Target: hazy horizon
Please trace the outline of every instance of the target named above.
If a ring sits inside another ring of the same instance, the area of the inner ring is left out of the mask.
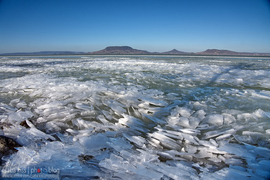
[[[192,54],[193,53],[198,53],[203,52],[207,50],[222,50],[235,52],[240,53],[254,53],[265,54],[269,54],[269,52],[242,52],[236,51],[229,49],[220,49],[212,48],[206,49],[202,51],[195,52],[191,52],[183,51],[180,49],[173,48],[173,49],[161,51],[158,52],[158,51],[153,52],[146,49],[140,49],[134,48],[130,46],[126,45],[120,46],[115,45],[114,47],[120,47],[126,46],[130,47],[134,49],[146,51],[150,53],[165,53],[173,50],[177,50],[178,51]],[[54,50],[40,50],[42,51],[25,52],[16,52],[4,53],[0,53],[0,55],[11,54],[21,54],[41,53],[53,53],[59,52],[76,53],[90,53],[95,52],[97,51],[93,51],[85,52],[81,51],[63,50],[58,51]],[[103,50],[108,47],[112,47],[114,46],[107,46],[102,49],[96,50],[98,51]]]

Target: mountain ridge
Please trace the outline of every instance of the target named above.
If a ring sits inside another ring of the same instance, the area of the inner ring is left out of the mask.
[[[2,56],[18,56],[23,55],[21,56],[42,55],[202,55],[219,56],[217,55],[226,56],[270,56],[270,53],[255,53],[243,52],[239,52],[228,50],[212,49],[208,49],[204,51],[195,53],[191,52],[187,52],[181,51],[174,49],[170,51],[162,52],[151,52],[144,50],[135,49],[129,46],[107,46],[106,48],[98,51],[89,52],[87,53],[83,52],[65,51],[48,51],[32,52],[28,52],[8,53],[0,54]]]
[[[97,51],[86,53],[89,54],[108,55],[159,55],[185,55],[211,55],[216,56],[214,55],[219,55],[230,56],[228,55],[237,56],[270,56],[270,53],[255,53],[239,52],[228,50],[212,49],[208,49],[204,51],[195,53],[191,52],[177,51],[179,50],[174,49],[170,51],[162,52],[149,52],[145,50],[143,50],[133,49],[132,47],[128,46],[109,46],[104,49]]]
[[[227,56],[225,55],[230,56],[270,56],[270,53],[257,53],[243,52],[239,52],[228,50],[212,49],[208,49],[202,52],[195,53],[195,54],[200,55],[216,55]]]
[[[187,52],[179,51],[175,49],[172,49],[174,50],[164,52],[160,54],[173,54],[171,55],[176,54],[190,54]]]
[[[143,50],[139,50],[131,48],[133,47],[127,46],[109,46],[104,49],[97,51],[86,53],[89,54],[99,54],[112,55],[125,54],[123,55],[129,54],[127,55],[132,54],[130,55],[135,54],[150,54],[150,52]]]

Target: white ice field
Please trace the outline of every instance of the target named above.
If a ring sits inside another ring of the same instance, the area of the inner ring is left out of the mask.
[[[270,58],[252,57],[144,56],[59,56],[45,57],[0,57],[0,124],[2,128],[0,134],[13,138],[23,146],[18,148],[16,153],[2,158],[5,162],[1,168],[1,175],[11,174],[20,176],[23,172],[18,169],[43,168],[52,167],[57,170],[61,179],[149,179],[167,180],[178,179],[190,180],[255,179],[261,180],[270,178]]]

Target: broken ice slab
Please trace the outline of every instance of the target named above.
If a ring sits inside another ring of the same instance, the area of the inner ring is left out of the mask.
[[[232,129],[223,129],[219,130],[209,131],[205,133],[203,139],[207,139],[215,137],[220,135],[227,134],[232,134],[230,135],[236,134],[234,133],[238,130]]]
[[[85,111],[90,110],[94,110],[93,106],[89,106],[89,104],[83,103],[77,103],[76,102],[75,107],[82,110],[87,110]]]
[[[246,171],[243,171],[232,168],[224,168],[220,170],[215,172],[204,172],[200,174],[201,180],[215,180],[219,179],[220,180],[237,179],[248,179],[253,175]],[[262,180],[263,179],[258,178],[258,179]],[[256,179],[257,179],[257,178],[253,178]]]
[[[126,110],[126,106],[122,104],[117,101],[113,100],[109,100],[102,103],[105,103],[103,104],[110,107],[116,114],[120,115],[127,112]]]
[[[130,162],[123,158],[122,157],[111,154],[110,158],[108,158],[100,162],[99,165],[100,166],[107,169],[108,170],[113,170],[114,172],[114,176],[118,176],[122,179],[150,179],[148,178],[160,179],[163,175],[164,174],[160,173],[153,169],[149,168],[147,168],[147,164],[146,164],[143,162],[139,163],[137,160],[138,160],[138,156],[130,154],[131,156],[135,156],[131,159],[135,159],[136,161],[132,162]]]
[[[72,130],[68,129],[67,132],[70,132],[73,136],[74,134],[73,141],[76,141],[83,137],[87,137],[91,135],[92,133],[93,135],[94,129],[92,128],[87,128],[89,129],[85,129],[77,131]]]
[[[160,141],[154,138],[147,138],[147,142],[154,147],[158,148],[159,149],[163,149],[163,148],[160,143]]]
[[[177,121],[177,125],[179,125],[186,128],[190,128],[189,119],[186,117],[180,117],[178,123]]]
[[[1,102],[0,103],[0,109],[4,111],[4,112],[11,113],[17,111],[17,108],[14,108],[7,105]]]
[[[241,113],[243,114],[238,114],[237,117],[237,121],[243,121],[243,120],[247,122],[252,121],[257,121],[258,118],[256,118],[258,117],[250,113]]]
[[[192,115],[193,116],[199,118],[201,120],[203,120],[204,119],[206,114],[205,111],[201,109],[202,110],[199,110]]]
[[[159,155],[159,160],[162,161],[172,160],[175,159],[175,156],[170,154],[171,153],[163,152],[157,152],[157,155]]]
[[[127,170],[132,171],[135,167],[127,161],[125,160],[121,157],[114,154],[112,154],[111,153],[110,158],[107,158],[99,163],[99,166],[104,168],[118,172],[126,172],[126,169],[129,169]]]
[[[184,128],[186,129],[180,128],[176,129],[175,131],[171,130],[164,129],[159,126],[155,127],[155,129],[159,130],[157,131],[165,132],[173,134],[178,135],[181,137],[182,133],[193,135],[197,135],[200,134],[201,131],[196,129],[190,129]]]
[[[234,134],[225,134],[221,135],[217,137],[216,138],[217,141],[224,140],[222,139],[226,139],[232,136]]]
[[[75,135],[79,134],[79,132],[75,130],[71,129],[67,129],[65,130],[73,135]]]
[[[177,125],[179,122],[180,121],[180,117],[169,116],[167,119],[168,125],[172,126],[172,127]]]
[[[270,160],[262,160],[258,163],[260,167],[260,168],[266,171],[270,172]]]
[[[40,109],[52,109],[50,108],[54,109],[53,108],[63,107],[64,105],[64,103],[60,101],[51,101],[53,102],[49,102],[45,104],[41,105],[35,108]]]
[[[228,153],[233,154],[246,159],[246,161],[251,162],[255,160],[257,156],[257,154],[253,153],[246,148],[245,147],[244,145],[235,144],[229,143],[231,144],[226,144],[216,149],[223,151],[224,151]]]
[[[261,156],[268,158],[270,158],[270,150],[269,148],[261,147],[257,147],[243,142],[243,143],[246,147],[248,150],[253,150],[251,151]]]
[[[167,123],[163,120],[155,117],[153,117],[149,115],[144,114],[143,116],[144,116],[154,122],[158,124],[163,125]]]
[[[34,114],[30,111],[24,111],[18,110],[20,111],[10,113],[8,116],[8,121],[12,123],[21,123],[21,122],[30,118],[34,116]]]
[[[109,121],[105,119],[106,118],[102,115],[99,115],[95,118],[97,119],[102,122],[102,123],[106,125],[107,124],[111,124],[113,123],[109,123]]]
[[[54,140],[56,139],[52,136],[48,134],[46,134],[43,132],[35,128],[31,128],[27,130],[24,132],[25,131],[21,131],[20,135],[17,137],[17,141],[21,143],[23,144],[21,145],[29,145],[27,144],[32,143],[36,140],[45,140],[49,139]]]
[[[155,132],[153,133],[149,133],[148,135],[150,139],[153,138],[158,139],[156,140],[160,141],[161,145],[162,145],[167,148],[170,149],[176,149],[180,150],[181,148],[181,147],[176,141],[171,138],[170,138],[163,133],[161,132]]]
[[[133,170],[133,172],[143,177],[139,178],[142,179],[161,179],[163,176],[163,174],[159,172],[158,172],[154,169],[147,168],[147,165],[146,167],[140,166],[137,167],[137,168]]]
[[[216,147],[210,147],[204,146],[206,147],[199,146],[201,147],[197,147],[198,153],[194,154],[195,157],[200,158],[210,157],[211,159],[211,157],[214,158],[218,158],[217,155],[218,154],[223,155],[228,153],[225,151],[223,151]]]
[[[188,144],[184,147],[186,151],[187,152],[191,154],[195,154],[197,152],[198,148],[195,146]]]
[[[225,162],[226,164],[233,165],[238,165],[239,166],[243,164],[243,161],[241,159],[237,158],[228,158],[230,159],[226,159]]]
[[[97,135],[92,135],[88,137],[83,137],[79,139],[80,144],[85,148],[85,151],[96,150],[105,149],[103,148],[108,148],[109,146],[106,142],[110,141],[108,140],[110,139],[106,136],[102,134],[95,134]]]
[[[199,118],[193,117],[189,117],[189,124],[190,128],[194,129],[197,128],[197,127],[201,121]]]
[[[142,118],[141,114],[137,109],[132,106],[131,106],[126,110],[128,110],[128,114],[131,116],[133,116],[137,118]]]
[[[196,171],[196,170],[189,166],[176,163],[171,165],[169,165],[165,163],[161,163],[157,165],[152,164],[148,164],[148,166],[157,171],[164,174],[166,176],[173,179],[187,179],[198,180],[200,179]],[[180,161],[179,163],[181,163]]]
[[[253,136],[257,137],[255,138],[259,138],[265,135],[263,134],[258,132],[244,131],[243,130],[242,135]]]
[[[186,117],[186,118],[190,117],[193,112],[189,109],[185,107],[180,107],[176,108],[176,110],[182,117]]]
[[[210,153],[208,150],[208,148],[200,147],[197,149],[198,151],[199,152],[194,155],[196,158],[210,158],[214,156],[211,151]]]
[[[190,118],[184,117],[168,117],[168,123],[171,127],[176,128],[176,126],[180,126],[184,128],[188,128],[193,129],[197,128],[197,127],[199,124],[201,120],[195,117],[188,117]]]
[[[135,118],[135,117],[124,114],[121,115],[124,117],[119,119],[119,123],[123,124],[124,125],[129,125],[140,126],[144,126],[143,122],[139,119]]]
[[[102,112],[102,114],[107,118],[105,119],[112,120],[113,116],[112,118],[112,113],[108,111],[104,110],[100,111]]]
[[[197,135],[201,134],[201,131],[197,129],[190,129],[184,128],[186,129],[179,129],[177,130],[183,133],[193,135]]]
[[[79,129],[84,129],[95,128],[96,130],[98,129],[102,129],[104,127],[103,124],[93,121],[87,121],[80,118],[76,118],[78,119],[73,119],[72,122],[73,126],[77,127]]]
[[[185,143],[190,144],[200,145],[198,143],[198,138],[195,136],[193,136],[188,134],[184,134],[184,132],[182,135],[185,140]]]
[[[157,133],[170,137],[174,139],[182,140],[183,138],[182,133],[180,132],[170,130],[166,130],[162,128],[159,126],[155,127],[155,129],[159,130],[155,133]]]
[[[220,126],[223,125],[223,115],[219,114],[214,114],[207,116],[204,120],[204,122],[208,123],[212,125]]]
[[[117,151],[119,152],[126,149],[130,149],[134,146],[132,144],[124,138],[120,137],[116,138],[108,138],[111,140],[107,142],[108,145],[113,148]]]
[[[128,160],[132,163],[134,164],[137,163],[138,157],[138,152],[136,151],[131,151],[127,149],[126,150],[122,150],[121,149],[120,154],[122,158]]]
[[[21,130],[19,135],[17,137],[17,141],[23,145],[27,145],[32,143],[36,141],[37,140],[46,140],[50,139],[51,140],[55,140],[55,138],[49,134],[47,134],[37,129],[30,121],[26,120],[27,125],[31,128],[29,129],[19,129]]]
[[[69,128],[69,125],[65,123],[61,122],[53,121],[49,121],[51,122],[47,122],[45,125],[45,128],[47,133],[52,132],[59,132],[63,129],[65,129]]]
[[[203,146],[210,148],[217,148],[218,146],[218,145],[215,140],[211,139],[209,141],[203,140],[199,140],[198,143]]]
[[[153,105],[151,106],[164,107],[168,105],[168,103],[166,102],[161,100],[157,100],[152,98],[143,97],[143,96],[139,99],[144,102],[138,105],[140,107],[149,108],[149,106]]]
[[[270,177],[270,171],[268,171],[261,169],[257,169],[256,171],[256,175],[258,175],[267,179],[269,179]]]
[[[263,91],[265,90],[261,91],[249,90],[249,94],[250,92],[252,96],[256,98],[265,99],[269,100],[270,99],[270,95],[269,91]]]
[[[257,109],[254,113],[253,111],[253,115],[254,115],[259,118],[270,118],[270,113],[266,112],[261,109]]]
[[[224,118],[223,121],[224,119],[224,124],[231,124],[235,122],[236,122],[236,118],[230,114],[224,113],[222,114]]]
[[[73,120],[71,119],[75,118],[75,115],[77,114],[70,114],[70,113],[66,111],[61,111],[63,112],[59,112],[48,115],[50,116],[44,117],[48,120],[46,121],[61,121],[63,122]]]
[[[142,147],[146,142],[146,141],[143,137],[139,136],[130,136],[124,133],[123,134],[123,135],[126,139],[135,144],[139,147]]]
[[[140,152],[137,156],[137,162],[140,163],[146,163],[144,162],[151,163],[157,163],[159,162],[158,158],[159,156],[152,152],[147,150],[137,149],[135,149],[139,152]]]
[[[92,110],[86,110],[81,112],[80,111],[80,115],[83,117],[89,117],[93,118],[97,115],[96,111]]]
[[[198,145],[197,139],[196,136],[193,136],[190,134],[179,132],[179,131],[185,130],[183,129],[182,129],[178,131],[164,130],[160,128],[156,127],[155,129],[157,129],[160,131],[156,132],[155,132],[151,134],[149,134],[151,138],[151,135],[155,135],[152,137],[156,137],[156,139],[160,140],[162,142],[161,140],[157,138],[158,136],[165,137],[169,138],[169,139],[173,138],[171,139],[185,140],[185,143],[189,144],[191,144],[189,143]],[[186,132],[192,132],[192,134],[195,132],[189,131],[189,129],[188,128]],[[194,131],[196,131],[195,129]],[[184,132],[186,131],[182,131]]]
[[[15,99],[11,100],[9,104],[14,107],[19,108],[17,109],[22,108],[27,108],[27,106],[26,102],[25,102],[20,99]]]
[[[149,131],[149,130],[143,122],[143,121],[139,119],[132,116],[126,115],[127,114],[122,114],[123,118],[120,118],[119,121],[120,124],[127,126],[131,129],[144,133],[150,132]]]
[[[12,156],[11,157],[7,162],[5,166],[6,167],[14,167],[12,166],[16,165],[20,167],[23,164],[25,168],[33,162],[33,157],[37,157],[38,152],[34,150],[27,147],[19,147],[15,149],[19,150],[18,151],[17,153]],[[47,157],[50,158],[50,156]]]

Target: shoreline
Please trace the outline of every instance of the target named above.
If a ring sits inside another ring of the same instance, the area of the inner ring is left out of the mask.
[[[264,57],[268,58],[270,57],[270,53],[269,55],[214,55],[196,54],[58,54],[44,55],[40,54],[42,55],[0,55],[0,57],[44,57],[53,56],[53,57],[60,56],[172,56],[179,57],[183,56],[192,57],[192,56],[197,57]]]

